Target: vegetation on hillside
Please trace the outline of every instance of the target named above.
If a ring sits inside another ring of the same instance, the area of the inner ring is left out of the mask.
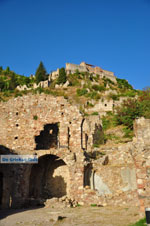
[[[44,66],[41,61],[35,73],[35,77],[27,77],[19,75],[12,71],[8,66],[5,70],[0,66],[0,100],[6,101],[12,96],[21,96],[30,93],[34,94],[38,93],[42,93],[49,94],[55,96],[64,96],[64,98],[68,99],[71,104],[77,104],[80,110],[84,115],[88,116],[88,109],[94,107],[94,104],[100,99],[102,103],[105,99],[109,100],[118,101],[122,96],[127,98],[119,106],[114,108],[112,112],[107,112],[107,114],[102,117],[103,129],[105,133],[103,137],[105,141],[109,139],[116,139],[118,143],[119,138],[115,135],[106,133],[111,129],[120,125],[124,134],[124,138],[132,139],[133,135],[133,123],[135,119],[141,117],[150,118],[150,88],[146,88],[146,89],[142,91],[134,90],[132,86],[124,79],[117,79],[117,83],[115,83],[109,79],[105,77],[102,78],[98,75],[93,75],[87,72],[79,72],[78,70],[73,74],[66,75],[65,69],[63,68],[60,69],[58,78],[51,83],[49,87],[45,88],[38,87],[37,89],[33,89],[33,83],[38,83],[47,79],[48,75]],[[25,85],[31,89],[29,90],[20,91],[15,88],[19,85]],[[68,80],[69,86],[64,88],[63,85]],[[56,89],[55,86],[57,84],[62,85]],[[93,115],[98,115],[98,112],[93,112],[92,116]]]
[[[30,86],[28,85],[32,82],[29,77],[19,75],[12,71],[11,71],[9,67],[7,67],[4,71],[2,67],[0,67],[0,90],[1,92],[10,90],[13,91],[14,91],[17,86],[20,85],[25,85]]]
[[[57,84],[64,84],[67,80],[67,78],[65,68],[61,68],[59,71],[59,75],[57,80]]]
[[[5,69],[4,70],[1,66],[0,69],[0,91],[3,92],[4,92],[4,96],[7,95],[7,96],[11,93],[15,92],[15,90],[17,86],[21,86],[25,85],[28,87],[32,87],[35,82],[38,84],[41,81],[47,80],[48,79],[48,75],[42,62],[41,61],[37,69],[35,74],[35,78],[33,77],[28,77],[21,75],[18,74],[13,71],[8,67]]]
[[[48,79],[48,75],[42,61],[41,61],[36,71],[35,76],[36,83],[39,84],[39,82],[44,81]]]
[[[114,112],[107,113],[105,117],[104,115],[102,119],[103,124],[103,128],[105,131],[110,130],[108,129],[121,125],[123,126],[124,137],[132,138],[133,134],[133,124],[135,119],[138,118],[142,117],[149,118],[150,120],[150,88],[147,88],[139,93],[138,97],[133,99],[130,98],[126,100],[119,106],[114,108]]]

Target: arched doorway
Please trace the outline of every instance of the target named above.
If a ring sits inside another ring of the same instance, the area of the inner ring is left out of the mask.
[[[57,197],[59,198],[65,195],[69,195],[69,187],[70,179],[68,167],[64,161],[57,156],[56,155],[52,155],[48,154],[50,155],[45,155],[39,158],[39,163],[32,166],[30,177],[29,188],[29,197],[31,197],[37,199],[49,199],[53,197]]]
[[[2,204],[3,190],[3,173],[0,172],[0,208]]]

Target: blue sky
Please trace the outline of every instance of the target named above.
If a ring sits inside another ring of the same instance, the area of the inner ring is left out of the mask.
[[[8,66],[17,73],[27,75],[34,74],[41,60],[42,60],[48,72],[64,66],[66,62],[74,63],[78,64],[82,61],[99,66],[107,70],[113,71],[117,77],[126,79],[138,90],[150,85],[150,0],[0,0],[0,65],[4,68]]]

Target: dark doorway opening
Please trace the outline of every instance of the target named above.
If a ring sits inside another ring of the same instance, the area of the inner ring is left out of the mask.
[[[29,197],[31,198],[38,199],[42,199],[44,200],[49,199],[54,197],[58,197],[59,198],[65,195],[67,195],[68,191],[69,179],[69,172],[68,167],[63,160],[58,157],[59,156],[51,155],[46,155],[39,158],[39,163],[32,166],[30,177],[29,192]]]
[[[39,136],[35,136],[36,148],[34,149],[39,150],[43,149],[46,150],[52,148],[57,148],[58,146],[58,134],[59,130],[58,123],[53,123],[55,124],[48,124],[44,125],[44,130],[41,131]]]
[[[92,186],[92,165],[91,164],[87,164],[89,165],[84,166],[84,187],[87,186],[91,188]]]
[[[2,201],[3,193],[3,173],[0,172],[0,207],[2,205]]]

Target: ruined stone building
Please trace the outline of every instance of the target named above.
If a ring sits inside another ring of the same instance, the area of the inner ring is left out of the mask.
[[[98,75],[102,78],[105,77],[109,79],[115,83],[116,83],[116,76],[115,78],[114,73],[100,68],[101,67],[95,67],[92,65],[88,64],[84,62],[81,62],[80,65],[70,63],[66,63],[66,67],[65,70],[67,75],[76,73],[76,71],[82,72],[86,72],[90,73],[94,75]],[[16,88],[21,91],[26,90],[31,90],[32,88],[35,89],[39,87],[44,88],[46,88],[50,86],[51,82],[52,81],[58,78],[59,74],[59,68],[56,70],[49,74],[48,80],[44,81],[42,81],[38,84],[34,83],[33,86],[34,87],[27,87],[26,85],[18,86]],[[32,76],[31,77],[32,79]]]
[[[80,65],[70,63],[66,63],[66,68],[65,68],[67,76],[68,74],[72,74],[76,73],[76,71],[82,72],[86,72],[97,75],[101,76],[102,79],[105,75],[105,77],[110,79],[111,80],[116,83],[116,77],[115,77],[113,72],[108,71],[96,66],[94,66],[90,64],[84,63],[86,62],[81,62]],[[53,80],[54,80],[58,77],[59,73],[59,68],[55,71],[54,71],[50,74],[50,78]]]
[[[135,125],[135,137],[133,142],[112,147],[103,148],[104,153],[100,153],[99,158],[92,158],[97,153],[92,147],[102,135],[101,121],[99,116],[93,116],[85,117],[81,114],[76,106],[72,106],[62,97],[53,97],[49,95],[42,94],[40,95],[30,95],[11,99],[7,102],[0,102],[0,154],[20,154],[24,155],[29,154],[36,154],[39,160],[38,164],[0,164],[0,208],[18,207],[17,208],[43,202],[48,199],[55,197],[60,198],[65,196],[81,204],[91,204],[93,203],[101,205],[107,204],[120,205],[138,205],[144,206],[149,202],[150,164],[149,160],[150,154],[150,120],[140,119],[136,120]]]

